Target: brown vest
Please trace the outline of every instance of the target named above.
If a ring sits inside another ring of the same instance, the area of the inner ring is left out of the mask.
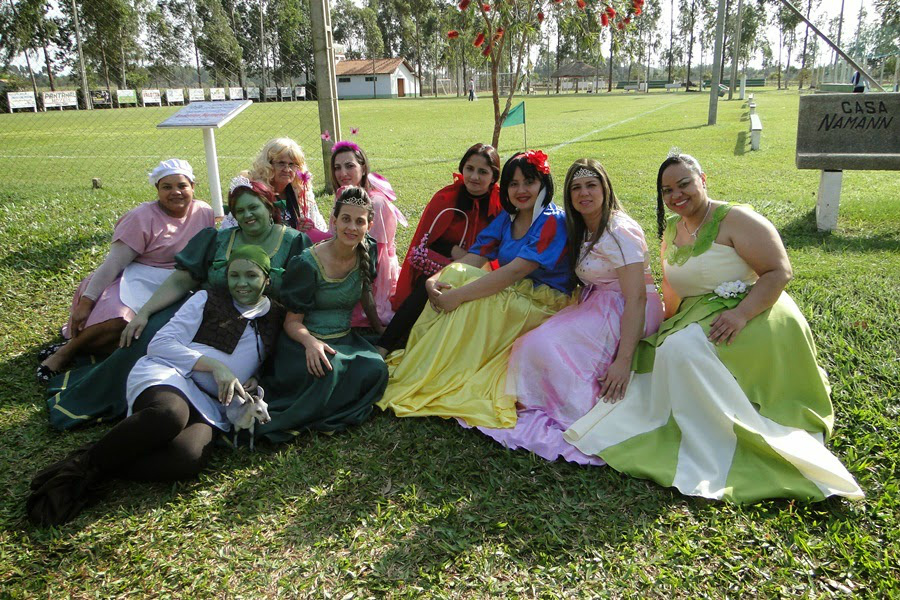
[[[262,342],[267,356],[272,353],[278,334],[283,326],[285,312],[282,306],[271,300],[271,307],[267,314],[252,320],[244,319],[234,305],[232,297],[227,293],[211,290],[205,303],[202,321],[193,341],[207,345],[229,354],[233,353],[249,322],[253,320],[258,335]]]

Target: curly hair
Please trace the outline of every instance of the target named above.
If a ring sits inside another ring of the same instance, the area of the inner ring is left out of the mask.
[[[249,171],[249,178],[269,184],[273,181],[275,172],[272,163],[280,158],[285,158],[296,164],[299,171],[307,171],[306,159],[301,147],[297,142],[285,137],[272,139],[265,143],[256,156]],[[304,183],[296,176],[291,182],[291,186],[294,190],[296,198],[300,199],[305,197]]]

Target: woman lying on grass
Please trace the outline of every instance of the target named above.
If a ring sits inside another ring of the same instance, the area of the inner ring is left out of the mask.
[[[266,252],[257,246],[245,245],[231,253],[227,266],[227,294],[219,291],[199,291],[191,297],[153,338],[144,357],[139,360],[129,374],[126,397],[129,415],[97,442],[76,451],[65,459],[41,471],[30,484],[32,492],[26,503],[28,517],[38,525],[56,525],[74,518],[93,497],[99,483],[113,477],[144,481],[163,481],[195,477],[208,461],[215,430],[228,431],[231,427],[225,415],[225,408],[229,403],[249,400],[248,393],[255,391],[255,373],[273,347],[284,320],[284,311],[263,294],[269,282],[270,262]]]

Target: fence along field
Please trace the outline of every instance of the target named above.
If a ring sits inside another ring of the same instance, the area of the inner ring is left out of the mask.
[[[99,178],[105,188],[120,189],[146,186],[146,174],[161,158],[180,157],[189,160],[198,174],[198,196],[208,198],[202,135],[200,131],[158,131],[155,126],[188,102],[201,100],[252,99],[255,103],[216,134],[223,188],[238,170],[246,169],[265,140],[278,136],[292,136],[313,157],[310,167],[318,185],[322,183],[318,110],[305,85],[313,70],[308,4],[300,0],[274,0],[264,4],[233,0],[175,0],[163,3],[123,3],[112,0],[45,0],[35,12],[33,0],[13,0],[0,6],[0,28],[8,28],[0,38],[0,59],[29,67],[24,77],[0,75],[0,184],[8,189],[37,177],[54,191],[90,189],[92,178]]]

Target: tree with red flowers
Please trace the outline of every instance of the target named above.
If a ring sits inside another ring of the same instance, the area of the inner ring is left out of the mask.
[[[547,11],[545,6],[551,2],[560,4],[566,0],[494,0],[459,0],[458,6],[461,11],[472,9],[480,17],[482,28],[472,42],[490,62],[492,94],[495,121],[491,145],[498,147],[502,124],[509,112],[514,95],[521,81],[526,49],[529,41],[540,42],[540,29]],[[618,0],[573,0],[577,10],[588,12],[601,27],[616,27],[620,34],[628,29],[633,19],[641,13],[645,0],[629,0],[625,2]],[[511,57],[512,78],[502,111],[499,80],[499,69],[505,55]],[[454,30],[447,33],[451,41],[460,37],[459,32]]]

